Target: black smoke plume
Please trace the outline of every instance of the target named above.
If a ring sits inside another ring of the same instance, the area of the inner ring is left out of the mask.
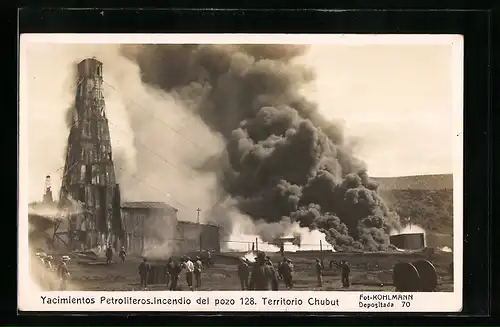
[[[307,51],[305,46],[277,45],[141,45],[123,47],[124,54],[136,61],[141,69],[143,81],[160,88],[185,101],[193,111],[201,117],[207,125],[227,139],[227,154],[218,164],[224,171],[218,171],[223,189],[237,201],[239,210],[252,217],[274,223],[287,219],[298,222],[301,226],[320,230],[326,234],[327,240],[338,250],[382,250],[388,247],[390,229],[399,228],[399,217],[386,206],[377,193],[377,184],[369,178],[363,163],[354,157],[344,141],[342,128],[322,117],[318,112],[315,104],[300,93],[302,86],[314,79],[314,73],[305,66],[294,63],[293,59]],[[213,157],[204,169],[214,167]]]

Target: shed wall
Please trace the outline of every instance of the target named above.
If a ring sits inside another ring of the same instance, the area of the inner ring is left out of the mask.
[[[167,212],[163,209],[141,208],[123,208],[123,223],[125,232],[124,245],[129,253],[144,255],[152,255],[153,252],[168,252],[168,245],[175,237],[175,231],[177,223],[176,216],[172,216],[172,212]]]
[[[425,238],[423,233],[416,233],[412,234],[404,234],[394,235],[390,237],[390,243],[397,247],[401,249],[414,250],[423,249],[425,246]]]

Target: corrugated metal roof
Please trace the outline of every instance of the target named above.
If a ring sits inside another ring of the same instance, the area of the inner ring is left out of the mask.
[[[160,209],[173,210],[176,212],[179,210],[163,202],[140,201],[137,202],[126,202],[121,205],[122,208],[133,209]]]

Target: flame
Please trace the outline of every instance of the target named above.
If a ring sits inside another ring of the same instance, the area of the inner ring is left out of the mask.
[[[444,252],[453,252],[451,248],[446,246],[442,246],[444,247],[439,247],[438,250]]]
[[[317,230],[310,230],[307,228],[300,227],[297,223],[293,223],[290,228],[282,239],[293,239],[300,238],[300,245],[293,244],[289,241],[284,241],[284,251],[288,252],[307,251],[317,251],[322,250],[324,251],[335,252],[334,247],[327,242],[325,234]],[[268,252],[280,252],[280,247],[274,244],[264,242],[260,236],[255,234],[250,234],[238,233],[235,230],[224,243],[224,250],[230,252],[242,252],[251,250],[252,244],[254,245],[254,250],[258,250]]]

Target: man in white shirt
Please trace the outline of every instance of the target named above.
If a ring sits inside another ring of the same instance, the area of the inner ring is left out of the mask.
[[[186,257],[185,260],[184,266],[186,270],[186,279],[188,286],[192,291],[193,289],[193,281],[194,265],[192,261],[191,261],[189,257]]]

